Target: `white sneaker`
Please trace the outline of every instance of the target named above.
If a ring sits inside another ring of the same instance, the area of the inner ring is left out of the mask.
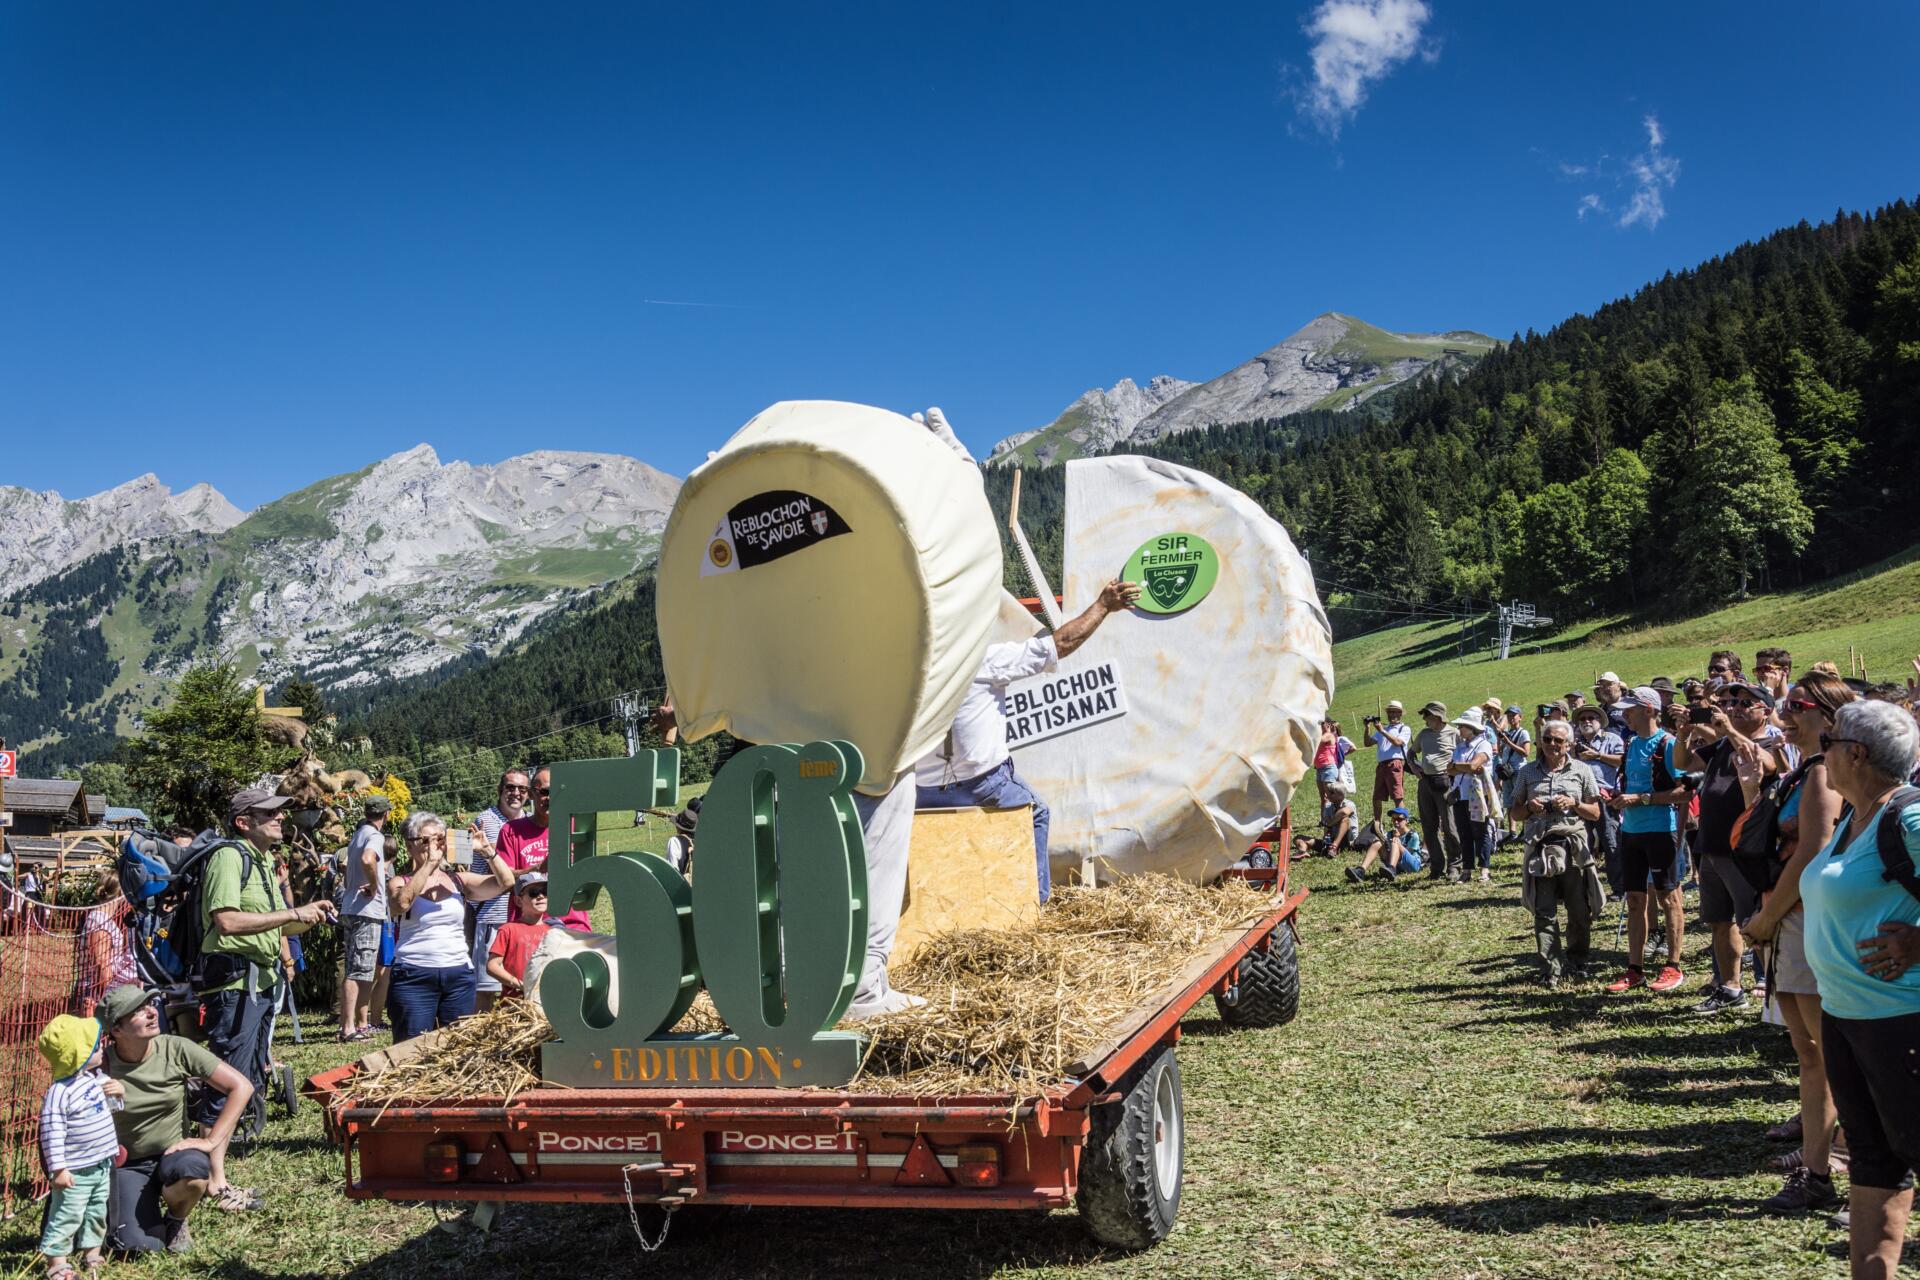
[[[1491,878],[1490,869],[1482,868],[1479,872],[1479,880],[1483,883],[1490,883]]]
[[[913,1008],[925,1006],[927,1002],[923,997],[890,989],[871,1001],[857,1001],[851,1004],[842,1018],[842,1022],[857,1022],[901,1012]]]

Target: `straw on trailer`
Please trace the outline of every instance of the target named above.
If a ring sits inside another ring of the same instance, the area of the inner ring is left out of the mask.
[[[1080,1055],[1105,1040],[1222,934],[1274,908],[1274,896],[1236,881],[1201,888],[1166,876],[1151,875],[1058,890],[1034,923],[1015,929],[956,930],[933,936],[891,974],[895,987],[926,997],[928,1005],[859,1024],[871,1041],[867,1061],[849,1090],[935,1096],[985,1092],[1027,1096],[1061,1080]],[[350,1092],[360,1103],[431,1102],[474,1097],[508,1098],[540,1083],[537,1051],[552,1035],[543,1017],[523,1001],[509,1000],[434,1034],[433,1042],[400,1062],[378,1053],[362,1061],[367,1072]],[[725,1029],[704,991],[675,1031],[707,1032]]]

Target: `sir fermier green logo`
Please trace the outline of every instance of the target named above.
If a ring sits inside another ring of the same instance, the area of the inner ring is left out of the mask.
[[[1123,578],[1142,583],[1143,592],[1134,607],[1150,613],[1163,614],[1181,613],[1200,603],[1216,584],[1220,559],[1208,542],[1197,534],[1175,532],[1149,539],[1131,555],[1123,572]]]

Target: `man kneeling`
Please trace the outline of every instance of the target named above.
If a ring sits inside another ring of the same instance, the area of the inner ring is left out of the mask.
[[[1589,955],[1591,919],[1600,890],[1586,825],[1600,818],[1600,795],[1597,782],[1587,765],[1571,760],[1573,730],[1566,721],[1549,721],[1543,726],[1540,739],[1541,759],[1524,764],[1513,780],[1511,817],[1523,822],[1522,837],[1526,851],[1523,903],[1533,910],[1537,953],[1544,968],[1542,981],[1553,987],[1566,977],[1585,978]],[[1558,917],[1560,904],[1566,906],[1568,922],[1563,950]]]

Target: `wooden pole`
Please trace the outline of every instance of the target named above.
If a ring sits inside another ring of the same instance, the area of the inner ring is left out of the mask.
[[[1017,524],[1020,501],[1022,473],[1017,467],[1014,472],[1008,521],[1009,531]]]

